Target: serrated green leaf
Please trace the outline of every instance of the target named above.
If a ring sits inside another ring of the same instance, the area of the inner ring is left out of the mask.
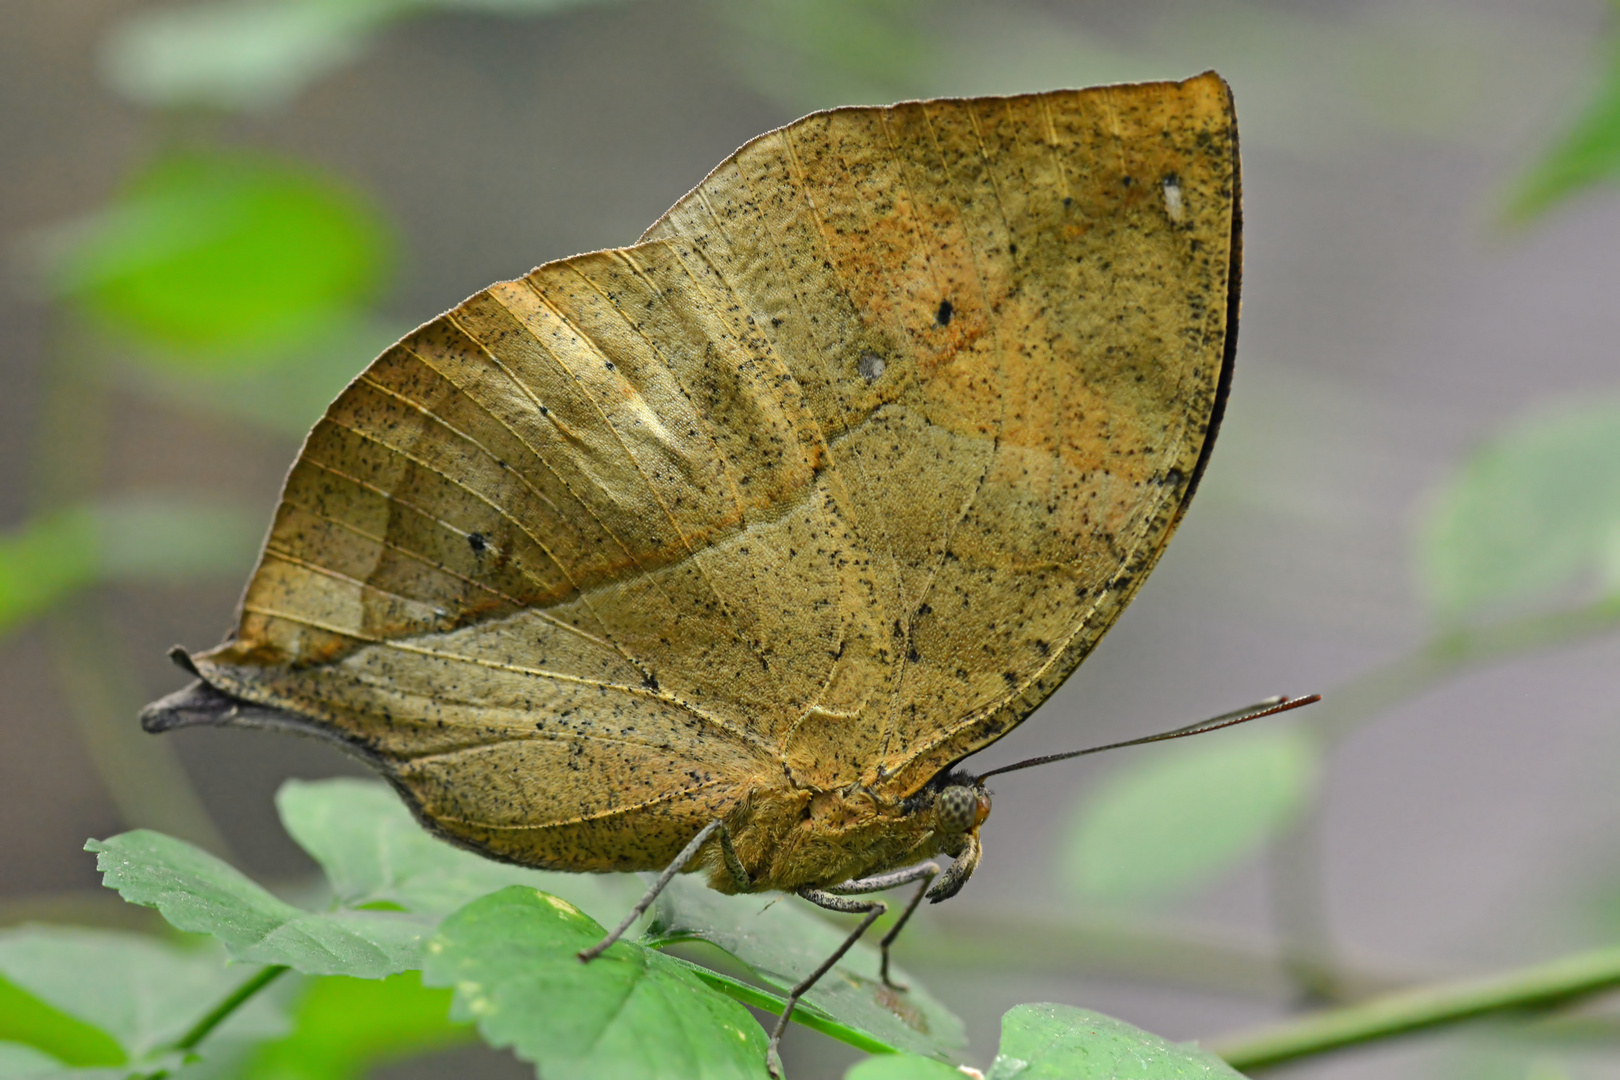
[[[1490,607],[1524,601],[1615,570],[1615,549],[1620,537],[1620,402],[1582,403],[1548,412],[1521,423],[1475,453],[1438,492],[1426,513],[1418,539],[1418,565],[1423,589],[1440,614],[1454,619]],[[1612,589],[1620,580],[1612,578],[1606,584]]]
[[[844,1080],[962,1080],[964,1074],[958,1069],[936,1059],[910,1054],[886,1054],[873,1056],[857,1064],[846,1072]]]
[[[1017,1006],[1003,1016],[1001,1045],[986,1080],[1203,1080],[1207,1078],[1237,1078],[1241,1075],[1214,1056],[1195,1047],[1174,1043],[1099,1013],[1063,1005],[1033,1004]]]
[[[368,1074],[375,1066],[475,1040],[473,1026],[449,1021],[450,990],[424,988],[416,971],[376,980],[331,977],[313,980],[296,1006],[293,1030],[283,1038],[260,1046],[233,1074],[240,1080],[355,1080]]]
[[[83,1067],[116,1065],[125,1061],[127,1056],[114,1038],[104,1031],[48,1004],[5,979],[0,977],[0,1040],[28,1045],[70,1066]]]
[[[395,912],[338,910],[324,913],[309,912],[282,901],[222,861],[189,844],[155,832],[140,829],[102,841],[90,841],[85,848],[98,854],[97,866],[107,887],[116,889],[129,902],[157,908],[170,923],[180,929],[219,938],[234,960],[261,964],[284,965],[307,974],[376,978],[419,967],[421,945],[432,929],[431,923],[415,916]]]
[[[1201,882],[1257,848],[1306,806],[1317,782],[1320,752],[1314,740],[1297,728],[1280,726],[1265,730],[1221,735],[1141,755],[1110,775],[1074,809],[1059,858],[1065,885],[1072,893],[1085,898],[1124,901],[1168,895]]]
[[[193,154],[162,159],[138,179],[127,193],[96,216],[56,230],[43,245],[53,255],[51,281],[60,292],[82,302],[118,332],[168,351],[147,354],[193,370],[218,370],[222,363],[261,368],[287,356],[287,342],[314,340],[375,293],[386,270],[391,243],[380,214],[359,193],[299,165],[249,155]]]
[[[789,989],[831,955],[854,927],[839,927],[805,908],[799,899],[756,895],[724,896],[689,878],[675,878],[661,895],[643,941],[698,939],[712,943],[741,962],[765,984],[781,990]],[[967,1044],[962,1022],[908,974],[894,967],[894,981],[910,988],[902,992],[882,984],[878,949],[862,940],[802,1000],[811,1007],[851,1027],[869,1033],[883,1044],[921,1054],[947,1057]],[[896,892],[897,901],[903,903],[910,895]]]
[[[765,1077],[765,1034],[743,1006],[707,986],[682,964],[638,945],[622,941],[589,964],[581,964],[576,953],[603,938],[603,928],[566,901],[527,888],[512,887],[471,903],[445,920],[427,950],[423,973],[425,984],[455,988],[455,1015],[473,1018],[488,1044],[512,1048],[520,1058],[535,1063],[542,1075],[582,1080],[723,1080]]]
[[[11,983],[54,1008],[97,1029],[114,1039],[128,1060],[140,1060],[177,1039],[240,984],[249,973],[228,967],[216,948],[181,949],[142,935],[86,928],[35,926],[0,933],[0,972]],[[287,1026],[273,1003],[259,998],[232,1015],[219,1029],[221,1036],[264,1037],[280,1034]]]
[[[235,508],[191,498],[153,494],[140,494],[69,507],[37,516],[0,537],[0,633],[38,615],[77,590],[105,581],[172,581],[219,576],[239,576],[251,563],[263,533],[262,521]]]
[[[387,785],[377,781],[344,778],[309,782],[291,779],[277,792],[277,806],[285,830],[320,864],[341,903],[350,907],[386,903],[420,914],[442,916],[479,897],[511,885],[523,885],[563,897],[575,905],[599,912],[610,911],[612,902],[633,903],[635,896],[618,897],[603,876],[535,871],[500,863],[457,848],[426,833]],[[632,883],[629,892],[639,895],[640,889]]]

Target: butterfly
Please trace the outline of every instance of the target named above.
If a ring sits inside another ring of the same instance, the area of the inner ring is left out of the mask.
[[[1186,81],[830,110],[758,137],[729,157],[631,246],[562,259],[486,289],[406,336],[357,377],[313,428],[289,476],[235,629],[219,648],[178,658],[199,680],[142,714],[149,731],[196,723],[265,725],[331,739],[375,766],[434,833],[495,858],[558,871],[666,871],[611,942],[678,870],[702,870],[721,892],[780,890],[866,917],[845,950],[884,908],[860,895],[917,881],[911,904],[954,896],[977,866],[990,794],[960,763],[1013,730],[1077,667],[1139,588],[1183,516],[1209,457],[1233,370],[1241,255],[1238,137],[1229,87],[1209,72]],[[794,1001],[838,956],[795,989],[771,1040],[772,1056]]]

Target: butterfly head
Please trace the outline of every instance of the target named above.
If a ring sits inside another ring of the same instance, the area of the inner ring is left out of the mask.
[[[976,784],[956,782],[939,790],[934,801],[935,831],[943,837],[958,836],[976,830],[988,817],[991,807],[989,792]]]

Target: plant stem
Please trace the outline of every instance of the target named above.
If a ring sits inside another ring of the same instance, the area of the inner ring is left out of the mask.
[[[193,1049],[233,1012],[289,969],[286,965],[271,965],[265,967],[241,984],[174,1043],[173,1049],[183,1051]]]
[[[193,1049],[234,1012],[267,986],[290,969],[284,965],[271,965],[262,968],[242,983],[174,1042],[163,1049],[168,1052],[184,1053]],[[139,1076],[137,1080],[167,1080],[173,1073],[168,1069],[161,1069]]]
[[[1347,981],[1339,960],[1328,916],[1321,853],[1321,810],[1319,802],[1306,807],[1292,827],[1273,841],[1266,864],[1269,874],[1270,894],[1280,958],[1304,1004],[1319,1006],[1346,1002],[1369,996],[1365,980],[1358,986]],[[1381,991],[1396,989],[1395,983],[1377,988]]]
[[[682,957],[665,953],[666,957],[690,969],[692,973],[711,987],[744,1004],[779,1015],[785,1004],[785,995],[752,985],[741,980],[695,963]],[[821,1013],[819,1009],[801,1001],[795,1010],[790,1021],[829,1036],[870,1054],[893,1054],[901,1051],[862,1031],[845,1025]],[[682,939],[668,939],[652,946],[661,950],[668,945],[684,943]]]
[[[1209,1048],[1239,1071],[1255,1070],[1326,1052],[1494,1014],[1544,1009],[1620,987],[1620,947],[1585,953],[1493,976],[1400,991],[1342,1008],[1324,1011],[1267,1029],[1222,1041]]]
[[[1330,747],[1387,710],[1477,666],[1588,638],[1620,627],[1620,593],[1580,606],[1560,611],[1517,618],[1482,627],[1460,629],[1440,634],[1419,649],[1347,682],[1324,696],[1322,704],[1302,714],[1301,721]],[[1355,996],[1354,991],[1333,979],[1332,972],[1340,966],[1333,953],[1330,923],[1325,907],[1315,820],[1306,820],[1294,833],[1277,840],[1270,852],[1272,900],[1286,960],[1295,973],[1300,989],[1309,997],[1343,1000]]]
[[[1349,681],[1325,696],[1321,705],[1302,714],[1302,720],[1330,739],[1341,739],[1367,720],[1406,700],[1481,664],[1576,641],[1620,628],[1620,593],[1584,605],[1551,613],[1522,617],[1479,628],[1469,628],[1443,633],[1413,652]]]

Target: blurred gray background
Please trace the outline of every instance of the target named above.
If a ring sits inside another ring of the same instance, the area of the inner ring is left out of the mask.
[[[216,116],[142,108],[112,90],[98,64],[114,26],[150,5],[113,0],[7,0],[0,8],[0,247],[14,255],[0,314],[0,530],[27,517],[43,424],[73,424],[73,410],[46,410],[47,369],[69,331],[20,256],[40,230],[91,211],[158,147],[204,124],[216,140],[299,155],[373,195],[398,224],[400,254],[380,311],[403,329],[542,261],[628,242],[743,140],[818,106],[924,95],[1008,92],[1219,71],[1234,87],[1242,132],[1247,255],[1237,383],[1206,482],[1160,568],[1102,646],[1041,711],[980,761],[993,764],[1168,727],[1276,692],[1329,691],[1423,643],[1433,624],[1414,579],[1411,536],[1427,495],[1478,443],[1535,409],[1614,394],[1620,381],[1620,196],[1597,187],[1520,228],[1502,223],[1509,190],[1593,94],[1607,64],[1613,11],[1599,0],[1018,3],[888,5],[885,16],[909,32],[896,59],[850,56],[753,4],[662,0],[592,5],[533,15],[441,8],[395,23],[283,104]],[[1347,965],[1396,977],[1482,972],[1604,942],[1620,925],[1606,897],[1620,870],[1615,681],[1620,635],[1600,636],[1450,679],[1359,726],[1329,757],[1318,829],[1319,890],[1332,942]],[[0,911],[7,918],[97,918],[97,875],[82,842],[128,827],[72,718],[73,680],[46,625],[29,621],[0,640]],[[1281,978],[1236,993],[1134,976],[1121,965],[932,964],[916,951],[907,960],[967,1021],[980,1064],[993,1055],[999,1014],[1018,1001],[1052,1000],[1096,1008],[1176,1039],[1209,1038],[1286,1014],[1299,1000]],[[219,494],[268,516],[297,440],[120,384],[92,486],[112,492],[152,485]],[[189,731],[168,738],[239,866],[261,878],[292,881],[312,868],[277,826],[270,798],[281,779],[358,771],[330,748],[258,733]],[[1002,778],[974,882],[949,908],[1028,912],[1032,920],[1077,914],[1053,867],[1068,810],[1120,762],[1092,759]],[[78,597],[104,620],[143,699],[182,685],[164,650],[213,645],[228,625],[246,565],[202,583],[103,585]],[[1275,953],[1274,859],[1259,851],[1194,891],[1144,909],[1096,914],[1144,921],[1262,957]],[[1442,1035],[1322,1060],[1296,1072],[1321,1078],[1463,1075],[1478,1065],[1468,1035]],[[501,1054],[465,1051],[396,1068],[398,1075],[524,1074]],[[798,1031],[794,1078],[838,1076],[854,1052]],[[1580,1075],[1620,1075],[1620,1054],[1599,1046],[1559,1059]]]

